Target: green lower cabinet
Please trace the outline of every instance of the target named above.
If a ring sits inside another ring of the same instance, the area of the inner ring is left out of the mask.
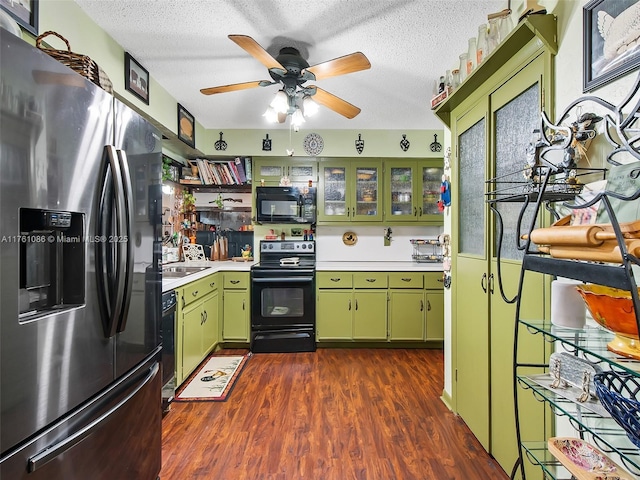
[[[202,328],[203,312],[202,303],[198,302],[187,308],[183,311],[181,320],[182,330],[182,370],[180,378],[184,380],[192,372],[202,359]]]
[[[203,352],[205,355],[211,351],[219,341],[219,321],[218,317],[219,301],[219,295],[217,290],[203,301],[203,317],[202,334]]]
[[[444,340],[444,292],[432,291],[426,291],[426,340]]]
[[[229,290],[225,289],[223,295],[223,326],[222,333],[224,341],[236,341],[249,342],[250,307],[249,291],[245,289],[233,290]]]
[[[352,338],[358,340],[387,340],[387,290],[371,290],[356,290],[353,294],[354,301],[353,316],[353,325]]]
[[[318,341],[413,341],[422,342],[430,340],[442,341],[444,337],[444,312],[442,284],[442,272],[319,272],[317,280],[316,329],[316,337]]]
[[[351,340],[353,333],[353,317],[352,313],[354,308],[351,289],[346,290],[319,290],[317,295],[316,314],[316,338],[318,341],[329,340]]]
[[[421,341],[425,339],[425,294],[423,290],[406,290],[390,290],[390,300],[389,315],[390,319],[389,340],[410,340]]]

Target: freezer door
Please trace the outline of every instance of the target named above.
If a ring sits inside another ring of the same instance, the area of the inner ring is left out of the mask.
[[[116,342],[116,378],[135,366],[160,344],[162,278],[161,274],[162,202],[162,179],[161,136],[158,130],[141,116],[119,101],[115,99],[115,147],[123,166],[122,171],[124,178],[125,190],[130,190],[127,195],[130,223],[130,232],[120,240],[125,241],[131,255],[130,265],[127,272],[126,291],[130,293],[128,305],[118,327]]]
[[[0,126],[0,279],[0,456],[19,443],[23,442],[109,385],[114,379],[114,341],[104,336],[96,292],[93,233],[96,227],[93,214],[96,203],[97,176],[105,145],[113,136],[112,97],[75,72],[0,28]],[[82,250],[81,261],[59,266],[58,274],[63,276],[72,271],[74,281],[83,287],[84,294],[69,305],[63,297],[61,306],[33,315],[18,315],[29,302],[32,290],[20,287],[21,251],[32,242],[58,242],[40,234],[29,237],[21,235],[20,223],[21,209],[72,212],[81,219],[82,233],[76,246]]]
[[[0,459],[0,478],[18,480],[155,480],[160,472],[161,464],[161,377],[158,360],[160,355],[155,355],[152,359],[122,379],[101,395],[57,423],[23,447]]]

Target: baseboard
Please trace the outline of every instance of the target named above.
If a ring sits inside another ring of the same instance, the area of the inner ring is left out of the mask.
[[[449,393],[445,390],[443,390],[443,392],[440,398],[447,407],[450,410],[455,413],[455,411],[453,407],[453,402],[451,397]]]

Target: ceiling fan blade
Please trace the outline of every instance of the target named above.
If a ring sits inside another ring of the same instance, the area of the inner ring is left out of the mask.
[[[335,76],[342,75],[368,69],[372,66],[366,56],[360,52],[355,52],[341,57],[308,67],[305,70],[314,74],[317,80]]]
[[[316,89],[316,93],[312,96],[313,100],[342,115],[347,118],[352,119],[360,113],[361,109],[338,97],[318,87],[312,87]]]
[[[260,86],[263,81],[254,81],[248,82],[212,87],[206,88],[200,90],[202,94],[209,95],[247,89],[254,88]]]
[[[286,71],[286,69],[272,56],[251,37],[244,35],[228,35],[229,38],[269,69],[274,68],[278,68]]]

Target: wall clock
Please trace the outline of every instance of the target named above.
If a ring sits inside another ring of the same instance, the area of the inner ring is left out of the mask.
[[[310,133],[305,136],[303,141],[303,145],[305,152],[309,155],[317,155],[321,153],[324,146],[324,142],[322,138],[319,134],[315,133]]]

